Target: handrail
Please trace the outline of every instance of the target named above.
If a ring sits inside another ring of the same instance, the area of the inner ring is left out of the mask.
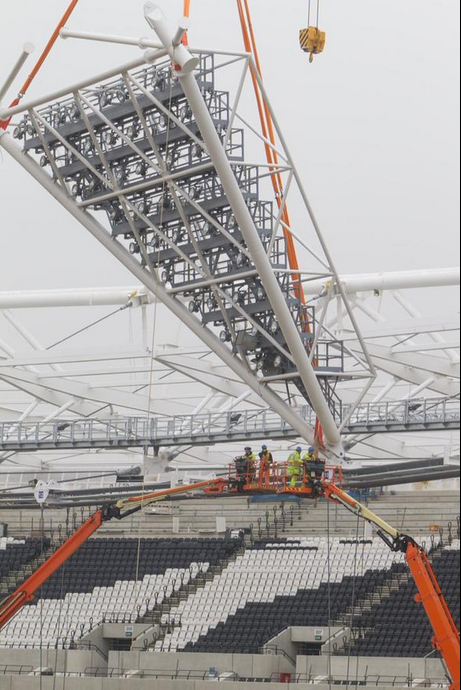
[[[83,672],[60,672],[59,676],[67,678],[113,678],[126,679],[135,676],[141,679],[162,680],[195,680],[202,681],[213,680],[217,678],[212,676],[209,669],[205,671],[195,670],[159,671],[140,669],[106,668],[101,667],[87,667]],[[377,675],[360,674],[356,680],[359,685],[376,686],[418,688],[424,687],[433,688],[446,688],[446,678],[415,678],[410,675],[406,676],[392,675]],[[0,675],[23,675],[39,677],[43,672],[35,669],[31,666],[10,666],[6,667],[0,666]],[[280,683],[280,674],[274,674],[270,677],[240,677],[236,674],[234,681],[243,683],[254,682]],[[318,685],[318,679],[311,674],[291,674],[290,684],[297,684]],[[356,683],[346,676],[333,674],[327,681],[329,684],[343,686],[349,682],[349,686]],[[3,673],[4,668],[12,670]]]
[[[245,409],[219,413],[210,413],[194,415],[179,415],[171,417],[118,417],[114,419],[85,418],[44,422],[16,421],[0,422],[0,449],[5,450],[28,448],[122,447],[127,446],[133,447],[145,445],[146,441],[174,445],[184,442],[203,443],[205,439],[218,441],[232,438],[273,437],[291,438],[297,435],[276,413],[268,409],[257,410]],[[356,434],[362,429],[381,431],[404,430],[414,427],[428,428],[439,427],[459,428],[461,420],[460,397],[425,398],[394,402],[363,403],[351,415],[344,433]],[[309,406],[301,406],[298,411],[307,424],[315,424],[315,414]],[[349,417],[350,408],[344,405],[343,418]]]
[[[296,667],[296,660],[292,657],[284,650],[276,645],[274,646],[270,645],[266,645],[260,649],[260,653],[266,655],[271,655],[280,656],[286,659]]]
[[[19,650],[29,651],[42,650],[51,651],[51,650],[74,651],[93,651],[97,653],[107,662],[109,658],[107,654],[96,644],[79,640],[78,641],[73,640],[69,641],[62,641],[58,643],[35,643],[29,644],[27,643],[1,644],[0,649]],[[0,671],[2,667],[0,664]]]

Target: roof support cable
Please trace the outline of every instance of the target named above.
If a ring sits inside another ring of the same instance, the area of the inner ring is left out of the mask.
[[[105,321],[115,315],[129,308],[133,305],[131,301],[114,311],[84,327],[80,329],[59,341],[46,348],[46,352],[58,346],[79,335],[99,324]]]

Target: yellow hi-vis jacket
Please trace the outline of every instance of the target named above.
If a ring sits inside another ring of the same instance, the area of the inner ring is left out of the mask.
[[[294,451],[290,456],[288,460],[288,473],[290,476],[302,474],[303,465],[303,461],[301,455],[298,451]]]

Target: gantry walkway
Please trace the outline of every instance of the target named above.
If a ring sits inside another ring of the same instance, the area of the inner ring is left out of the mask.
[[[98,419],[60,420],[46,423],[14,422],[0,423],[0,451],[31,451],[60,449],[129,448],[152,446],[164,447],[201,445],[245,441],[294,439],[299,436],[274,411],[250,409],[194,415],[184,415],[172,417],[120,417],[109,419]],[[347,420],[342,433],[349,435],[451,430],[460,430],[460,398],[445,398],[415,399],[409,401],[362,404],[351,416],[346,405],[343,411],[343,419]],[[312,426],[315,422],[315,416],[311,408],[304,406],[298,409],[304,420]]]

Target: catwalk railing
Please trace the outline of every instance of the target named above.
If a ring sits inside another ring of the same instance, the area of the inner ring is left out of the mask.
[[[259,410],[249,409],[193,415],[182,415],[170,417],[117,417],[109,419],[94,419],[60,420],[52,422],[0,422],[0,451],[16,451],[58,449],[196,445],[236,441],[271,439],[275,440],[296,438],[298,434],[276,413],[268,409]],[[459,430],[461,417],[460,399],[443,397],[396,402],[367,403],[358,407],[349,418],[349,409],[344,405],[343,417],[346,421],[343,431],[346,435],[447,430]],[[315,413],[306,405],[298,411],[307,424],[315,424]]]

